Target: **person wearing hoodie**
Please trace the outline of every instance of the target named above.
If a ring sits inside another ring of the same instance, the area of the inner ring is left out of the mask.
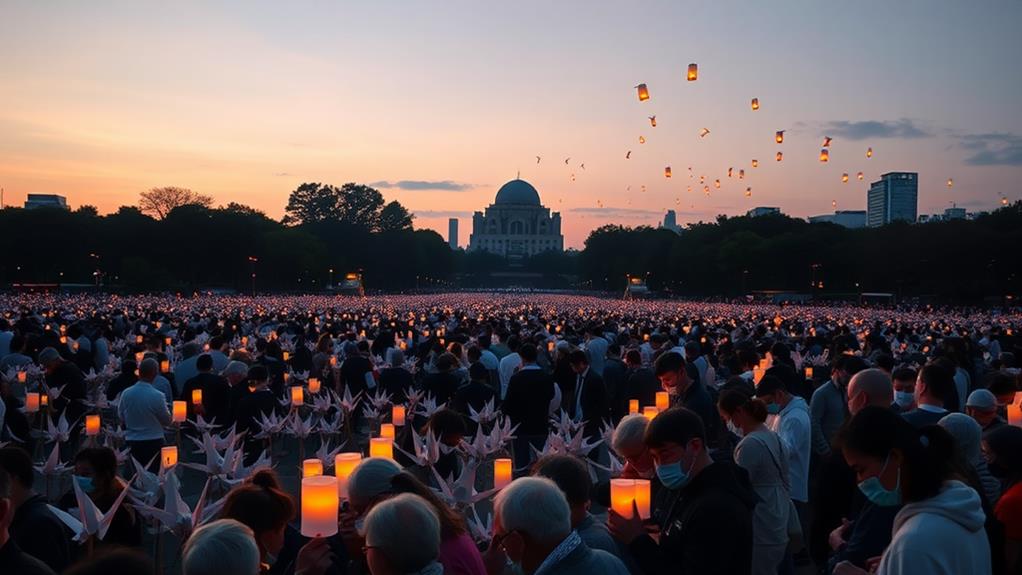
[[[1004,426],[987,434],[983,440],[983,448],[990,472],[1002,482],[1004,489],[993,513],[1004,526],[1004,551],[1007,573],[1022,573],[1022,428],[1014,426]]]
[[[809,533],[808,487],[812,437],[809,407],[803,398],[791,394],[779,378],[764,375],[756,389],[756,397],[766,403],[768,412],[767,427],[779,436],[786,450],[789,476],[790,494],[798,514],[803,533]]]
[[[980,494],[961,481],[954,468],[954,440],[942,427],[932,426],[917,429],[889,409],[869,406],[857,413],[840,432],[838,442],[848,463],[856,471],[860,490],[871,503],[882,506],[904,504],[894,519],[891,542],[880,558],[876,572],[880,575],[917,575],[988,574],[992,572],[991,551],[984,526],[985,521]],[[847,561],[838,564],[834,570],[835,575],[863,575],[866,570]]]
[[[759,500],[745,470],[729,462],[715,461],[709,455],[703,422],[699,415],[685,407],[675,407],[660,413],[649,423],[644,440],[654,460],[657,475],[663,485],[652,508],[652,528],[660,530],[657,541],[649,535],[637,512],[627,518],[609,509],[608,525],[612,535],[628,548],[645,575],[677,574],[749,574],[752,566],[753,532],[753,510]]]

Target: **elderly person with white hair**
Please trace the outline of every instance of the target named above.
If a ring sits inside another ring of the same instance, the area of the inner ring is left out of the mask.
[[[589,548],[576,531],[571,529],[570,510],[565,496],[553,481],[538,477],[526,477],[515,480],[498,494],[494,502],[494,531],[487,557],[491,574],[499,571],[508,563],[519,566],[522,572],[528,575],[623,575],[629,573],[620,559],[604,551]]]
[[[366,517],[364,527],[366,561],[371,575],[442,575],[445,571],[438,559],[441,537],[440,521],[433,507],[425,499],[413,494],[401,494],[375,505]]]
[[[655,466],[651,455],[643,440],[649,420],[645,416],[638,414],[632,414],[622,418],[613,432],[611,439],[611,447],[616,454],[624,460],[624,467],[621,473],[620,477],[628,479],[655,479]]]
[[[961,413],[952,413],[943,417],[938,423],[942,427],[954,438],[964,462],[974,470],[982,488],[981,494],[992,508],[1001,496],[1001,482],[991,474],[988,468],[986,459],[982,452],[982,444],[983,433],[980,424],[968,415]]]
[[[260,553],[251,529],[238,521],[230,519],[221,519],[202,526],[193,533],[184,545],[181,558],[183,575],[259,575],[261,566]]]

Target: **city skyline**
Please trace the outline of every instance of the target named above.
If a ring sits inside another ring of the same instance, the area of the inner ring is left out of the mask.
[[[1022,120],[1014,100],[1022,85],[1014,55],[1022,52],[1022,40],[1013,31],[1022,20],[1022,5],[1004,0],[977,7],[948,2],[866,2],[853,5],[696,5],[662,1],[633,6],[575,2],[486,6],[454,1],[438,9],[426,6],[313,4],[302,9],[255,1],[242,12],[223,2],[186,2],[172,7],[118,2],[98,7],[68,2],[12,5],[0,27],[0,66],[9,71],[0,100],[0,182],[7,205],[21,205],[29,193],[64,195],[74,207],[92,203],[104,213],[137,203],[139,192],[157,186],[182,186],[213,197],[216,203],[243,202],[279,219],[290,192],[304,181],[371,184],[417,213],[416,226],[432,228],[445,238],[451,216],[466,224],[516,172],[536,187],[544,204],[563,215],[565,247],[580,248],[590,230],[606,223],[657,226],[667,210],[675,210],[679,224],[744,213],[755,206],[777,205],[796,218],[865,208],[868,184],[888,172],[919,172],[919,213],[939,213],[952,204],[974,211],[995,209],[1002,198],[1019,199],[1017,182],[1022,166]],[[823,136],[833,137],[827,164],[818,159]],[[651,99],[639,103],[634,86],[647,83]],[[689,62],[700,66],[697,82],[684,80]],[[726,178],[727,169],[745,170],[745,179]],[[773,142],[776,130],[786,130],[783,145]]]

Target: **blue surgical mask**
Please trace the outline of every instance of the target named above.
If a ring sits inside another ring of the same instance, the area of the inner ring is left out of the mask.
[[[688,471],[682,469],[682,460],[679,459],[677,462],[655,466],[656,475],[664,486],[669,489],[676,490],[683,488],[690,480],[691,464]]]
[[[900,474],[900,468],[898,469],[896,485],[893,490],[889,490],[882,485],[878,476],[883,474],[889,462],[889,454],[877,476],[870,477],[859,483],[858,487],[865,497],[876,505],[883,507],[889,507],[901,505]]]
[[[83,492],[89,493],[94,492],[95,488],[92,477],[87,477],[75,475],[74,479],[77,483]]]
[[[914,402],[915,398],[914,393],[910,392],[899,391],[895,391],[895,403],[899,406],[903,408],[907,408],[911,406]]]
[[[773,414],[775,415],[780,413],[781,409],[780,405],[772,402],[767,404],[767,410],[768,414]]]

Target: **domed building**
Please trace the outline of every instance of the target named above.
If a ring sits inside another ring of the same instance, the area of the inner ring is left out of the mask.
[[[473,228],[468,247],[470,251],[485,251],[507,257],[512,260],[520,259],[549,250],[563,251],[563,240],[560,214],[542,205],[537,190],[529,183],[519,178],[506,183],[498,190],[494,202],[482,212],[475,212],[473,216]]]

